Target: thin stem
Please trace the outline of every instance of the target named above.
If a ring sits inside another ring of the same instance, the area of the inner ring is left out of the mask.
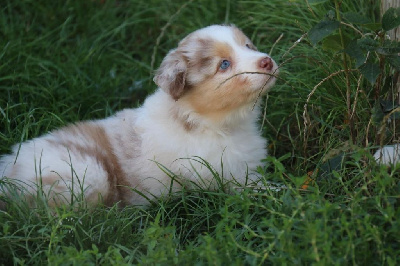
[[[350,129],[351,139],[352,142],[355,143],[354,124],[354,116],[352,116],[351,99],[351,94],[350,77],[350,73],[347,62],[347,55],[343,52],[342,51],[343,68],[344,66],[346,81],[346,97],[347,113],[348,121]],[[340,8],[340,4],[338,0],[335,0],[335,2],[336,16],[338,21],[341,22]],[[339,27],[339,34],[341,42],[341,45],[343,49],[345,48],[345,44],[343,35],[341,25]]]

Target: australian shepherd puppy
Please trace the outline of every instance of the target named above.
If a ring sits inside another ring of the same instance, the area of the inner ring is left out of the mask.
[[[261,160],[267,156],[266,140],[261,137],[256,123],[259,115],[258,100],[275,82],[278,67],[268,54],[258,51],[251,41],[235,26],[214,25],[193,32],[183,39],[178,46],[167,54],[153,78],[159,88],[148,97],[141,108],[123,110],[106,119],[76,123],[13,147],[13,153],[2,157],[0,163],[0,176],[19,181],[31,192],[40,189],[49,196],[49,205],[57,205],[69,202],[73,193],[81,194],[89,205],[95,205],[100,200],[108,206],[116,203],[142,205],[147,203],[149,199],[167,194],[189,184],[200,183],[212,187],[216,183],[207,163],[226,180],[233,180],[244,185],[255,178],[254,173]]]

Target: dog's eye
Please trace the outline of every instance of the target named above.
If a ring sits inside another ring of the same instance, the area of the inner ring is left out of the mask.
[[[225,70],[231,65],[231,62],[228,60],[223,60],[220,65],[220,69]]]

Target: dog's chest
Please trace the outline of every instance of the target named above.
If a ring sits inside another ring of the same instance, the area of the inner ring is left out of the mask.
[[[265,140],[258,135],[248,130],[239,130],[222,134],[211,132],[184,132],[177,130],[172,130],[165,128],[144,135],[152,135],[152,137],[145,137],[142,142],[143,159],[149,159],[162,165],[177,174],[183,174],[188,177],[197,172],[204,176],[210,175],[210,166],[220,174],[223,172],[227,176],[245,176],[248,169],[254,170],[266,156],[265,144]],[[154,132],[164,132],[161,134],[154,134]]]
[[[166,115],[168,111],[160,112],[150,116],[148,109],[126,110],[113,119],[113,125],[109,124],[110,133],[115,140],[115,150],[121,160],[122,167],[128,176],[134,176],[139,179],[153,177],[158,179],[165,175],[164,167],[175,174],[180,174],[190,178],[195,173],[204,176],[210,175],[210,167],[220,173],[224,172],[224,176],[244,177],[246,173],[256,169],[262,159],[266,158],[266,141],[259,135],[258,131],[250,119],[229,130],[222,130],[207,128],[193,128],[189,130],[170,116]],[[138,140],[131,143],[132,135]]]

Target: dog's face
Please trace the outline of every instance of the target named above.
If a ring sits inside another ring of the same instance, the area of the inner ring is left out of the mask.
[[[176,100],[189,104],[194,111],[202,115],[214,117],[220,117],[243,106],[254,104],[260,94],[264,93],[275,83],[277,72],[277,64],[266,54],[258,51],[249,39],[237,28],[233,26],[224,26],[214,25],[195,31],[182,40],[176,49],[170,51],[163,61],[155,76],[154,80],[158,86],[167,92]]]

